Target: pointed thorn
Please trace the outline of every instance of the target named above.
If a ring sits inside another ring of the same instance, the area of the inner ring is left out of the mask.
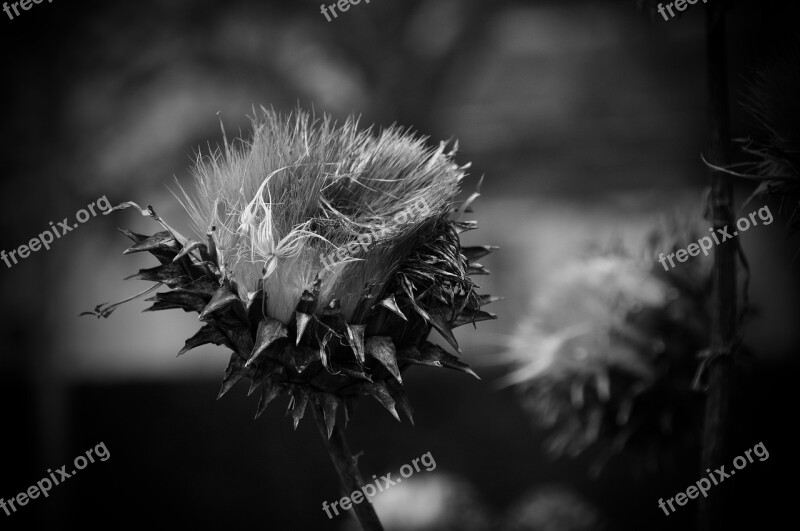
[[[461,247],[461,253],[471,262],[477,260],[484,257],[494,251],[500,248],[496,246],[484,245],[486,246]]]
[[[328,440],[331,438],[336,421],[336,414],[339,404],[339,399],[333,395],[326,393],[324,393],[318,396],[319,403],[322,410],[324,423],[326,427]]]
[[[328,306],[322,310],[322,316],[330,316],[339,315],[341,312],[340,300],[336,299],[332,299]]]
[[[365,325],[357,324],[346,324],[347,338],[357,360],[362,364],[365,362],[365,347],[364,345]]]
[[[266,352],[271,345],[281,339],[288,337],[288,332],[286,326],[280,321],[271,317],[267,317],[259,323],[256,340],[255,344],[245,365],[246,368],[256,361],[262,354]]]
[[[372,396],[386,409],[392,414],[398,422],[402,422],[397,411],[394,400],[388,390],[386,385],[382,382],[377,382],[373,384],[368,384],[364,386],[364,389]]]
[[[405,321],[408,320],[399,307],[395,298],[394,294],[390,294],[388,297],[378,302],[378,304],[388,309]]]
[[[401,384],[402,381],[397,363],[396,352],[396,348],[390,337],[382,336],[373,336],[366,339],[365,344],[365,349],[368,354],[375,359],[388,370],[393,377]]]
[[[296,311],[295,313],[297,326],[296,339],[296,345],[299,345],[305,330],[311,320],[312,316],[308,314],[302,312]]]
[[[460,347],[454,335],[453,334],[451,325],[447,322],[444,319],[438,312],[430,312],[430,322],[440,335],[447,341],[450,346],[458,352],[461,353]]]
[[[308,401],[308,395],[303,391],[295,388],[290,405],[294,425],[294,429],[296,430],[301,419],[303,418]],[[299,394],[299,398],[295,396],[295,393]]]
[[[187,242],[187,245],[183,247],[183,249],[173,258],[173,262],[176,262],[194,250],[201,247],[205,247],[205,245],[199,242],[195,241],[190,241],[192,242]]]
[[[414,426],[413,409],[410,404],[410,402],[405,392],[401,387],[394,385],[389,385],[387,388],[394,399],[397,407],[410,421]]]
[[[257,409],[255,419],[259,418],[263,413],[271,401],[279,395],[281,391],[281,389],[279,385],[270,380],[267,385],[262,388],[262,392]]]
[[[221,388],[217,398],[218,400],[228,392],[238,382],[247,375],[247,371],[244,370],[241,358],[234,352],[226,369]]]
[[[231,290],[230,286],[226,283],[219,287],[212,297],[211,301],[207,304],[198,317],[199,320],[205,320],[213,313],[237,301],[241,301],[236,293]]]

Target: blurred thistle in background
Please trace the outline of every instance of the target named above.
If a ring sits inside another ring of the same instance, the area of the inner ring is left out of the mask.
[[[653,473],[685,457],[687,450],[696,450],[702,397],[692,386],[700,352],[706,347],[710,313],[706,303],[711,290],[709,261],[697,260],[666,272],[652,259],[662,250],[677,250],[697,236],[676,221],[651,233],[643,250],[632,254],[621,247],[574,260],[553,274],[533,300],[529,314],[521,320],[509,351],[516,369],[505,378],[505,382],[516,386],[523,404],[536,424],[550,434],[544,443],[551,457],[574,457],[589,450],[593,464],[590,473],[596,476],[611,459],[624,453],[624,461],[634,474]]]

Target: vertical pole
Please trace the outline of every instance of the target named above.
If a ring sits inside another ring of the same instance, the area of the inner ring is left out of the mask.
[[[733,351],[737,330],[737,275],[736,268],[738,240],[717,245],[715,249],[714,271],[713,315],[710,358],[708,364],[708,385],[703,438],[702,475],[707,476],[706,469],[713,470],[726,463],[729,457],[728,440],[730,429],[730,402],[734,363]],[[706,5],[706,35],[710,130],[711,135],[709,162],[722,168],[730,163],[730,133],[724,0],[715,0]],[[714,228],[733,227],[733,189],[731,175],[710,168],[709,172],[711,209]],[[700,500],[698,526],[701,531],[717,531],[725,528],[725,512],[729,507],[726,501],[729,489],[722,485],[713,495]]]

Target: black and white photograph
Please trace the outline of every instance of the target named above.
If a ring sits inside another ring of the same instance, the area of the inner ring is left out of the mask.
[[[255,529],[286,531],[726,531],[794,529],[800,467],[797,420],[800,343],[800,4],[786,0],[14,0],[0,5],[0,95],[0,530]]]

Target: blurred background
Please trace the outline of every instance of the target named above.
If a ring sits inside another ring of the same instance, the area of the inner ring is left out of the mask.
[[[438,466],[375,500],[387,529],[470,529],[591,530],[692,529],[697,505],[690,504],[667,518],[656,504],[699,479],[698,453],[679,453],[674,467],[642,476],[621,465],[593,478],[588,457],[549,459],[543,448],[544,433],[530,419],[514,390],[497,383],[507,372],[505,351],[552,275],[593,246],[619,242],[637,248],[648,229],[670,214],[700,221],[706,172],[699,156],[708,146],[703,7],[696,5],[668,23],[633,0],[413,0],[375,0],[359,3],[329,23],[316,2],[292,0],[117,2],[59,1],[36,4],[12,20],[0,15],[3,82],[1,217],[0,249],[11,250],[99,198],[150,204],[177,229],[188,233],[186,218],[170,190],[190,183],[193,157],[222,142],[221,121],[230,137],[247,134],[254,105],[289,112],[298,105],[343,119],[354,112],[364,125],[398,123],[438,140],[459,139],[459,162],[473,161],[465,195],[485,176],[475,214],[481,228],[464,236],[466,243],[500,245],[484,262],[493,275],[477,279],[483,291],[506,297],[489,308],[501,318],[456,331],[466,359],[483,378],[416,367],[407,383],[417,426],[396,423],[376,403],[363,401],[348,433],[365,477],[385,475],[430,450]],[[91,220],[10,268],[1,263],[0,412],[0,496],[7,500],[102,440],[112,458],[93,465],[9,517],[0,512],[1,529],[74,529],[100,523],[117,528],[260,525],[267,529],[351,529],[346,516],[328,520],[320,504],[340,498],[337,480],[314,426],[302,422],[296,434],[279,404],[254,423],[255,399],[247,399],[244,385],[215,401],[228,356],[222,348],[201,348],[177,360],[175,354],[199,327],[195,317],[182,312],[140,313],[146,302],[129,303],[105,321],[77,315],[101,302],[121,300],[148,286],[121,278],[152,264],[145,255],[121,256],[128,243],[116,226],[150,234],[155,225],[130,210]],[[790,424],[796,402],[798,327],[797,244],[783,237],[790,211],[775,203],[775,223],[750,230],[741,238],[752,272],[750,296],[759,316],[748,325],[749,370],[739,389],[734,449],[744,450],[763,440],[771,458],[735,478],[733,514],[743,527],[768,526],[791,513],[798,438]],[[729,60],[734,136],[748,133],[749,122],[736,103],[748,73],[797,36],[798,6],[776,1],[737,2],[729,10]],[[752,190],[744,186],[735,192],[741,201]]]

